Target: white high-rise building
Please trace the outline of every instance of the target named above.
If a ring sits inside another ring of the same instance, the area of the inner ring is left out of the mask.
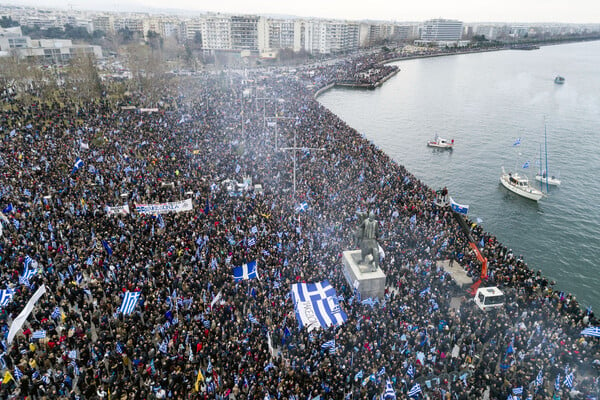
[[[421,33],[421,41],[442,42],[457,41],[461,40],[463,32],[463,22],[456,20],[434,19],[424,22]]]
[[[228,16],[218,15],[208,15],[202,18],[200,24],[202,39],[202,47],[206,50],[232,50],[232,29],[231,18]],[[188,40],[190,37],[190,32],[188,29]]]

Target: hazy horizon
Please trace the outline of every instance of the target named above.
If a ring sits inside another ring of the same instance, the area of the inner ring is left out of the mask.
[[[121,12],[156,12],[160,10],[175,10],[201,12],[213,12],[264,15],[281,15],[312,18],[325,18],[345,20],[414,21],[422,21],[434,18],[456,19],[466,22],[549,23],[575,23],[579,24],[600,23],[600,3],[589,0],[575,0],[568,2],[553,0],[542,1],[536,0],[531,5],[517,0],[507,0],[503,2],[486,2],[474,0],[458,0],[454,2],[448,2],[441,0],[427,0],[413,4],[405,4],[375,0],[368,3],[360,2],[346,2],[339,0],[332,0],[325,2],[313,0],[292,3],[276,1],[257,0],[248,2],[241,0],[222,0],[218,2],[180,0],[172,0],[167,3],[161,0],[124,0],[120,1],[102,0],[93,1],[71,0],[15,0],[1,2],[2,5],[13,5],[40,8],[51,8]]]

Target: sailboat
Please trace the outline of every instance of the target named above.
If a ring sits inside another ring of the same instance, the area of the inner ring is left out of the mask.
[[[540,170],[535,176],[536,180],[542,183],[542,188],[544,183],[546,185],[546,193],[548,190],[548,185],[558,186],[562,183],[559,178],[553,175],[549,175],[548,170],[547,144],[547,140],[546,127],[545,128],[545,170],[542,170],[541,155],[541,145],[540,148]]]

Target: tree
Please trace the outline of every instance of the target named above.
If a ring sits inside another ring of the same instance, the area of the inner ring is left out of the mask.
[[[3,28],[7,28],[19,26],[19,25],[18,21],[14,21],[11,16],[2,16],[0,19],[0,27]]]

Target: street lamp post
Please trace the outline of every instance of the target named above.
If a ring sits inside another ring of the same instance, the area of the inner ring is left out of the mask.
[[[308,150],[323,151],[326,149],[324,148],[314,148],[300,147],[302,148],[297,147],[297,135],[295,130],[294,133],[294,146],[292,147],[284,147],[280,149],[283,150],[291,150],[294,152],[293,155],[293,197],[295,202],[296,196],[296,164],[297,166],[296,159],[296,151],[299,150]]]

